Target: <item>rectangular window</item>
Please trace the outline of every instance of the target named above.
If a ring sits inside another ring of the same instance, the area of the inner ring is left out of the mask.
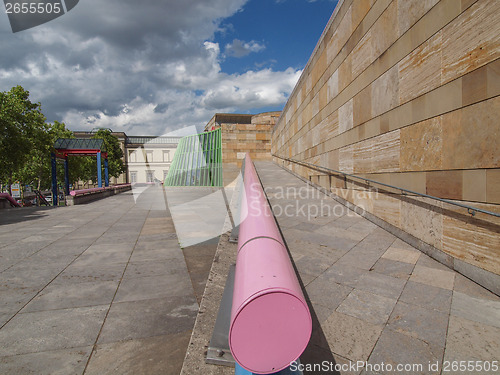
[[[163,170],[163,180],[164,182],[168,174],[168,170]]]
[[[154,182],[154,171],[146,171],[146,181],[147,183],[151,183]]]
[[[129,150],[128,154],[129,158],[129,162],[136,162],[136,152],[133,150]]]
[[[170,162],[170,151],[168,150],[163,150],[163,162]]]
[[[149,163],[153,162],[153,151],[146,151],[146,162]]]
[[[130,174],[130,182],[132,183],[136,183],[137,181],[137,172],[135,171],[131,171]]]

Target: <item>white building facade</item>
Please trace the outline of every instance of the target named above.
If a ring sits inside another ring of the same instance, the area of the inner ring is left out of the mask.
[[[181,137],[128,136],[125,142],[125,155],[128,172],[128,182],[133,184],[140,183],[156,183],[163,182],[167,175],[180,139]]]

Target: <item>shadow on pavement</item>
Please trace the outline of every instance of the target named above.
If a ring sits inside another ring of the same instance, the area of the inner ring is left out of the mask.
[[[46,216],[44,212],[48,210],[51,210],[58,207],[46,206],[38,207],[34,206],[32,207],[25,207],[2,209],[0,211],[0,225],[12,224],[24,221],[40,219]]]

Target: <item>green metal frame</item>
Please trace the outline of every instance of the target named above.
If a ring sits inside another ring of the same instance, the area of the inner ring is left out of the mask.
[[[222,149],[221,128],[212,131],[185,137],[180,140],[167,176],[164,185],[167,186],[215,186],[219,187],[223,186],[222,171]]]

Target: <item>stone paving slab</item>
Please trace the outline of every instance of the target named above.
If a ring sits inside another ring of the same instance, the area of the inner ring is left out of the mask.
[[[0,374],[100,374],[109,373],[132,374],[179,374],[198,306],[184,257],[178,241],[163,189],[153,186],[138,192],[128,192],[84,205],[53,208],[29,208],[2,210],[0,217]]]
[[[456,272],[450,269],[343,206],[287,171],[270,162],[257,162],[256,167],[294,263],[313,317],[313,332],[311,340],[301,359],[303,364],[320,364],[325,361],[334,365],[346,365],[342,374],[450,374],[442,369],[446,361],[482,361],[489,364],[500,360],[500,298]],[[228,234],[224,234],[221,238],[183,366],[181,374],[232,374],[234,370],[227,367],[205,364],[204,357],[211,335],[230,263],[235,261],[236,245],[228,243]],[[368,365],[353,370],[347,366],[361,360]],[[335,371],[311,370],[308,374],[339,374]],[[396,365],[410,366],[408,370],[396,371]],[[473,373],[497,373],[494,371],[477,371]],[[391,372],[386,365],[393,366]]]

